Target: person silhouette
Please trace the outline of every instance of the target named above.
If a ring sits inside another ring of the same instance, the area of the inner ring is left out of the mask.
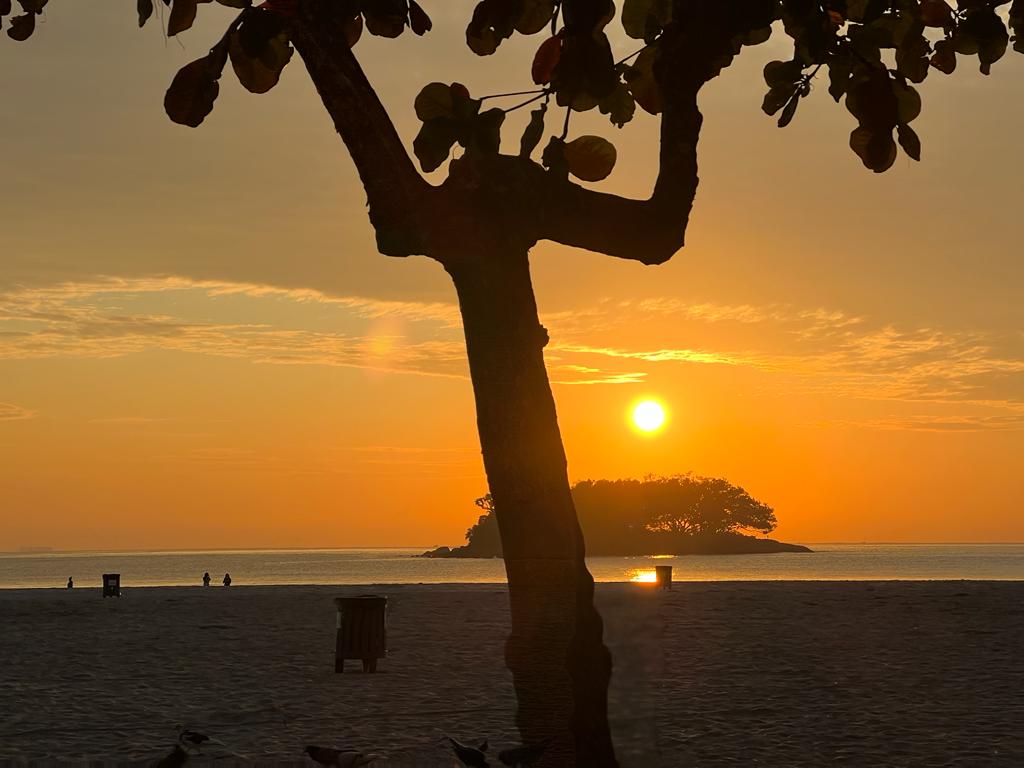
[[[73,578],[69,576],[66,587],[68,589],[72,589],[74,586]]]
[[[223,580],[223,585],[226,587],[230,587],[232,580],[229,573],[225,573]]]
[[[205,572],[202,578],[203,586],[208,587],[211,582],[211,577],[209,572]]]

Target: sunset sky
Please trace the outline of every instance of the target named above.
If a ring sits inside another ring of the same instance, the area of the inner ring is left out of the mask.
[[[459,319],[451,283],[436,262],[378,256],[354,169],[296,56],[277,89],[262,97],[247,94],[228,71],[214,115],[197,131],[172,124],[162,112],[163,93],[177,68],[206,52],[233,11],[204,4],[196,29],[166,42],[157,23],[139,32],[132,2],[81,3],[53,0],[30,42],[0,41],[2,164],[0,171],[0,550],[44,545],[62,549],[456,545],[477,514],[472,500],[486,492]],[[552,339],[547,355],[573,480],[687,472],[725,477],[777,509],[779,538],[792,541],[1020,541],[1024,539],[1024,263],[1020,255],[1024,111],[1024,56],[1009,52],[986,79],[965,59],[951,78],[933,72],[921,89],[923,163],[901,157],[886,175],[870,174],[847,146],[854,119],[819,87],[785,131],[760,112],[763,63],[790,55],[779,30],[704,90],[700,188],[685,250],[664,266],[650,267],[541,242],[531,256],[538,302]],[[530,87],[528,63],[541,38],[518,38],[485,60],[472,55],[462,40],[472,1],[422,0],[436,27],[426,38],[363,39],[355,50],[409,144],[416,132],[413,97],[427,81],[464,82],[475,96]],[[621,131],[590,115],[574,125],[615,141],[620,163],[603,188],[646,196],[655,173],[657,122],[645,114]],[[641,397],[657,397],[668,409],[667,428],[648,436],[631,429],[627,410]],[[502,133],[509,151],[517,149],[522,121],[517,116]]]

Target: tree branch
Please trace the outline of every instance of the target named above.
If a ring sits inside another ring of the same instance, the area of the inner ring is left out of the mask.
[[[342,25],[332,10],[337,6],[322,0],[313,0],[293,22],[291,37],[327,110],[356,165],[360,178],[367,193],[370,219],[376,231],[378,249],[384,255],[403,256],[425,253],[424,229],[420,221],[421,203],[432,188],[418,173],[391,120],[348,45]]]

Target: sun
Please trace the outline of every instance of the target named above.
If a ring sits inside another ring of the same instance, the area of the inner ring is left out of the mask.
[[[655,400],[643,400],[634,406],[632,412],[632,419],[634,426],[642,432],[651,433],[658,431],[664,426],[666,419],[665,408]]]

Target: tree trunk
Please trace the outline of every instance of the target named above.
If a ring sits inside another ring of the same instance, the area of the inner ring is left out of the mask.
[[[607,719],[607,691],[611,673],[611,657],[602,640],[603,623],[593,604],[594,582],[584,563],[584,542],[569,488],[565,456],[543,355],[548,334],[539,321],[531,283],[527,249],[506,243],[490,246],[476,258],[451,260],[445,265],[457,289],[464,326],[484,462],[501,534],[511,605],[512,631],[506,645],[506,663],[513,675],[518,703],[517,724],[525,744],[552,740],[540,766],[617,767]]]

